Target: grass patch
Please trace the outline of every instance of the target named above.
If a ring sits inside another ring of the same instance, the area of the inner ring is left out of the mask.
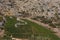
[[[25,19],[25,21],[29,23],[32,27],[36,28],[37,30],[40,35],[40,36],[47,37],[51,38],[51,40],[60,40],[60,38],[56,36],[53,32],[53,31],[47,29],[42,26],[30,21]]]
[[[49,40],[60,40],[59,36],[58,38],[54,33],[53,35],[53,31],[47,29],[42,26],[28,20],[24,19],[21,19],[28,23],[27,25],[22,25],[16,28],[14,25],[16,25],[14,24],[18,22],[14,16],[12,19],[8,17],[6,17],[7,23],[6,21],[5,26],[6,32],[7,30],[9,34],[10,32],[10,35],[14,36],[12,37],[21,38],[27,38],[32,36],[33,34],[36,39],[37,40],[38,40],[37,38],[40,34],[40,37],[42,37],[42,40],[44,38],[47,37],[51,39]],[[40,40],[41,40],[40,38],[39,40]]]

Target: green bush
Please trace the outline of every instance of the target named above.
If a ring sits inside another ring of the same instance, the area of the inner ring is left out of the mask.
[[[56,28],[56,26],[52,23],[50,23],[48,24],[54,28]]]
[[[42,22],[46,24],[52,23],[52,21],[50,20],[45,19],[40,22]]]
[[[0,23],[3,19],[4,18],[0,16]]]

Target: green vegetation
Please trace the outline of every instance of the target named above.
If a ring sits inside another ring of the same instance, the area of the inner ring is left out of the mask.
[[[49,27],[50,26],[54,28],[56,28],[56,25],[52,23],[49,23]]]
[[[8,31],[9,35],[12,35],[13,37],[20,38],[24,38],[24,34],[25,36],[25,37],[31,36],[32,32],[32,30],[29,24],[25,25],[21,25],[17,27],[15,27],[15,24],[18,22],[15,17],[12,18],[6,17],[7,22],[5,24],[5,30]],[[21,23],[22,23],[22,22],[21,21]],[[27,35],[28,36],[26,36],[26,35]]]
[[[40,36],[42,36],[44,37],[42,38],[47,37],[51,38],[51,40],[60,40],[60,38],[59,38],[54,34],[53,33],[53,32],[47,29],[42,26],[35,23],[28,20],[24,20],[27,21],[32,27],[37,28],[35,29],[39,32]]]
[[[54,18],[48,19],[43,16],[42,17],[38,16],[35,18],[31,18],[34,20],[40,21],[42,23],[47,24],[53,28],[56,28],[57,25],[52,23]],[[59,24],[60,24],[60,23],[59,22]]]
[[[47,29],[42,26],[30,21],[25,19],[20,19],[23,20],[29,24],[23,25],[21,25],[17,27],[13,26],[18,22],[15,17],[12,18],[6,17],[7,22],[5,24],[5,28],[7,36],[9,35],[10,37],[12,34],[12,37],[21,38],[32,38],[31,40],[33,40],[33,39],[36,40],[41,40],[42,39],[47,40],[51,39],[49,40],[60,40],[59,36],[58,38],[54,33],[53,35],[53,32]],[[39,36],[40,39],[38,39]],[[35,37],[33,38],[31,37]],[[32,35],[33,35],[34,36],[32,36]],[[45,39],[46,38],[48,39]]]
[[[0,16],[0,22],[4,19],[2,18],[4,17]]]

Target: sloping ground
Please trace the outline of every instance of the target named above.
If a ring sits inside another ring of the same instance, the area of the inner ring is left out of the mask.
[[[60,40],[60,38],[59,38],[54,34],[53,33],[53,32],[47,29],[46,29],[42,26],[35,23],[28,20],[24,20],[26,21],[31,25],[38,31],[40,36],[44,38],[45,37],[51,38],[50,39],[51,40]],[[48,39],[48,40],[49,40],[49,39]]]
[[[8,34],[7,37],[8,35],[11,36],[12,34],[12,37],[19,38],[29,38],[31,40],[60,40],[60,38],[58,38],[55,34],[54,36],[53,32],[47,29],[46,29],[42,26],[30,21],[26,19],[21,19],[28,23],[27,25],[22,25],[17,27],[17,28],[14,26],[16,22],[17,24],[17,21],[15,17],[12,18],[6,17],[7,20],[5,26],[6,32],[7,30],[6,34]]]
[[[32,28],[32,26],[28,24],[24,25],[20,25],[17,27],[15,27],[15,24],[18,22],[19,24],[20,21],[17,21],[15,17],[12,18],[6,17],[6,21],[5,26],[6,32],[8,35],[12,35],[12,37],[17,38],[31,38],[31,35],[34,35],[37,31],[36,32],[34,28]],[[34,34],[33,32],[34,30]],[[21,22],[21,23],[22,23],[23,22]],[[32,31],[32,29],[33,29],[33,30]]]
[[[54,7],[52,8],[52,6],[55,6],[58,7],[57,9],[59,8],[59,3],[60,1],[59,0],[0,0],[0,10],[2,14],[6,14],[6,15],[9,15],[10,14],[10,15],[15,15],[16,14],[17,15],[17,13],[22,12],[22,11],[25,11],[26,13],[32,14],[32,16],[42,16],[44,14],[44,16],[46,16],[46,10],[49,15],[48,15],[48,18],[49,16],[55,16],[53,14],[55,14],[55,10],[57,10]],[[58,3],[54,3],[58,1]],[[50,10],[51,12],[48,11],[47,10]],[[51,6],[51,9],[50,6]],[[44,13],[42,14],[42,13]],[[52,11],[53,10],[53,11]],[[48,12],[49,12],[49,13]],[[53,14],[52,14],[53,13]]]
[[[58,36],[59,38],[60,36],[60,32],[59,28],[54,28],[50,26],[47,24],[42,23],[39,21],[34,20],[29,18],[27,18],[27,20],[31,21],[43,26],[44,27],[55,32],[53,33]]]

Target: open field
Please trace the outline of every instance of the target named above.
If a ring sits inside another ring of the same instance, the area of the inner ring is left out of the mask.
[[[24,20],[30,23],[29,24],[33,26],[39,33],[40,36],[43,36],[43,38],[46,37],[51,38],[51,40],[60,40],[60,38],[57,37],[54,33],[54,32],[47,29],[42,26],[35,23],[28,20]]]
[[[12,34],[12,37],[19,38],[29,38],[31,40],[60,40],[60,38],[59,38],[54,34],[53,33],[53,32],[47,29],[42,26],[30,21],[25,19],[20,19],[26,22],[28,23],[25,25],[20,25],[17,27],[15,27],[15,25],[17,22],[21,22],[19,21],[17,21],[15,17],[11,18],[10,17],[6,17],[5,29],[7,34],[7,35],[11,36]]]

